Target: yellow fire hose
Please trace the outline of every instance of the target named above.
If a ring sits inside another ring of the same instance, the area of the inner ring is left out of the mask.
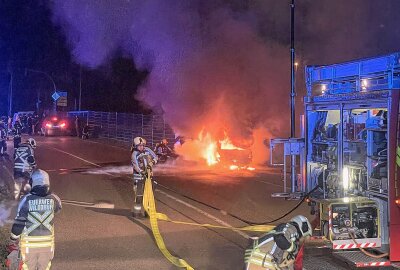
[[[157,212],[156,212],[154,195],[153,193],[151,180],[149,175],[146,180],[145,185],[143,203],[144,208],[150,218],[150,223],[152,232],[158,247],[162,253],[170,262],[176,266],[190,270],[195,270],[184,260],[174,256],[170,253],[166,247],[158,227],[157,216]]]
[[[226,229],[237,231],[241,231],[266,232],[270,231],[276,226],[270,225],[265,225],[249,226],[237,228],[233,227],[226,226],[222,226],[207,224],[201,224],[188,222],[176,221],[172,220],[166,215],[161,213],[157,213],[155,203],[154,194],[153,192],[151,178],[147,176],[145,183],[143,203],[143,207],[149,216],[151,229],[153,233],[154,238],[159,249],[166,258],[173,264],[178,267],[185,268],[188,270],[195,270],[186,261],[180,258],[173,256],[168,250],[161,235],[158,225],[158,220],[170,222],[177,224],[181,224],[195,226],[207,227],[211,228]]]

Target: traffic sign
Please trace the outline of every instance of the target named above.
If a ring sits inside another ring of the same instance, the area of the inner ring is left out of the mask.
[[[57,106],[61,106],[65,107],[67,106],[67,102],[68,98],[67,99],[68,93],[66,92],[57,92],[59,95],[60,96],[58,100],[57,101]]]
[[[57,91],[52,94],[52,98],[55,102],[56,101],[60,98],[60,95]]]

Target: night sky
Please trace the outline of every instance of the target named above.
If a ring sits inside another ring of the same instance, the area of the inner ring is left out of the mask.
[[[53,91],[53,84],[45,75],[35,72],[25,72],[25,68],[47,72],[53,78],[58,89],[69,92],[69,110],[75,110],[75,98],[78,104],[80,70],[82,67],[82,109],[87,109],[107,111],[139,112],[144,110],[134,98],[134,94],[137,87],[146,77],[147,71],[136,71],[132,58],[126,58],[118,56],[118,51],[110,62],[95,69],[85,67],[72,59],[65,35],[60,27],[52,22],[52,13],[48,1],[33,0],[31,1],[7,0],[0,3],[0,108],[0,115],[5,115],[8,110],[8,93],[11,71],[13,75],[14,105],[13,111],[35,110],[38,94],[41,101],[41,109],[47,108],[52,105],[51,95]]]
[[[289,0],[150,0],[146,1],[126,0],[69,0],[37,1],[3,0],[0,6],[0,114],[6,114],[10,72],[13,72],[14,111],[35,109],[38,96],[42,102],[41,109],[51,105],[50,96],[53,88],[49,79],[38,73],[25,73],[25,68],[45,71],[53,77],[58,89],[68,91],[70,110],[75,109],[74,102],[78,99],[80,71],[82,84],[82,109],[87,110],[130,112],[147,112],[151,109],[164,112],[166,118],[176,130],[197,133],[199,128],[193,129],[193,123],[205,124],[213,122],[216,127],[222,122],[236,122],[230,127],[237,137],[246,137],[255,127],[268,126],[272,131],[282,130],[282,121],[276,121],[277,116],[288,115],[290,69],[289,64]],[[296,57],[300,65],[297,77],[297,107],[301,109],[301,98],[304,94],[303,71],[306,64],[326,64],[400,51],[400,16],[400,0],[296,0]],[[216,133],[211,124],[209,130]]]

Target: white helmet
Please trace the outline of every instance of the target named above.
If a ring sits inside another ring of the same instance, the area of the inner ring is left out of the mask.
[[[36,186],[50,186],[49,175],[46,171],[39,169],[37,169],[32,173],[31,178],[32,184],[32,188]]]
[[[36,142],[33,138],[30,138],[26,141],[33,147],[31,148],[36,148],[37,145]]]
[[[140,137],[135,137],[133,141],[134,146],[136,147],[140,145],[146,145],[146,140],[144,138]]]
[[[293,217],[290,221],[296,224],[301,233],[303,237],[310,236],[312,236],[312,227],[310,223],[307,218],[301,215],[296,215],[298,216]]]

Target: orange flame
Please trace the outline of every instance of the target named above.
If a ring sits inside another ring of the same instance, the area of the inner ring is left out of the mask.
[[[221,149],[232,150],[245,150],[234,145],[233,144],[229,137],[228,137],[226,133],[225,132],[225,136],[224,140],[221,140],[219,141],[221,145]]]
[[[201,156],[206,160],[208,165],[211,166],[217,164],[220,160],[220,156],[218,152],[217,145],[217,143],[212,138],[210,133],[206,133],[204,137],[204,130],[203,130],[199,133],[198,138],[198,143],[200,144],[201,148]]]
[[[238,170],[239,168],[239,166],[235,165],[230,165],[229,168],[231,170]]]
[[[215,142],[211,142],[206,148],[205,152],[203,155],[203,157],[204,155],[208,165],[211,166],[217,164],[220,160],[220,156],[217,150],[217,146]]]
[[[190,139],[186,141],[183,145],[176,146],[175,151],[176,149],[177,153],[185,157],[189,160],[205,160],[208,166],[214,166],[221,161],[221,156],[218,150],[246,150],[241,148],[234,145],[226,133],[224,139],[218,141],[212,138],[211,134],[202,130],[199,134],[197,139]],[[233,164],[227,167],[230,170],[247,170],[252,171],[256,169],[246,166],[240,166],[236,160],[231,160]]]

